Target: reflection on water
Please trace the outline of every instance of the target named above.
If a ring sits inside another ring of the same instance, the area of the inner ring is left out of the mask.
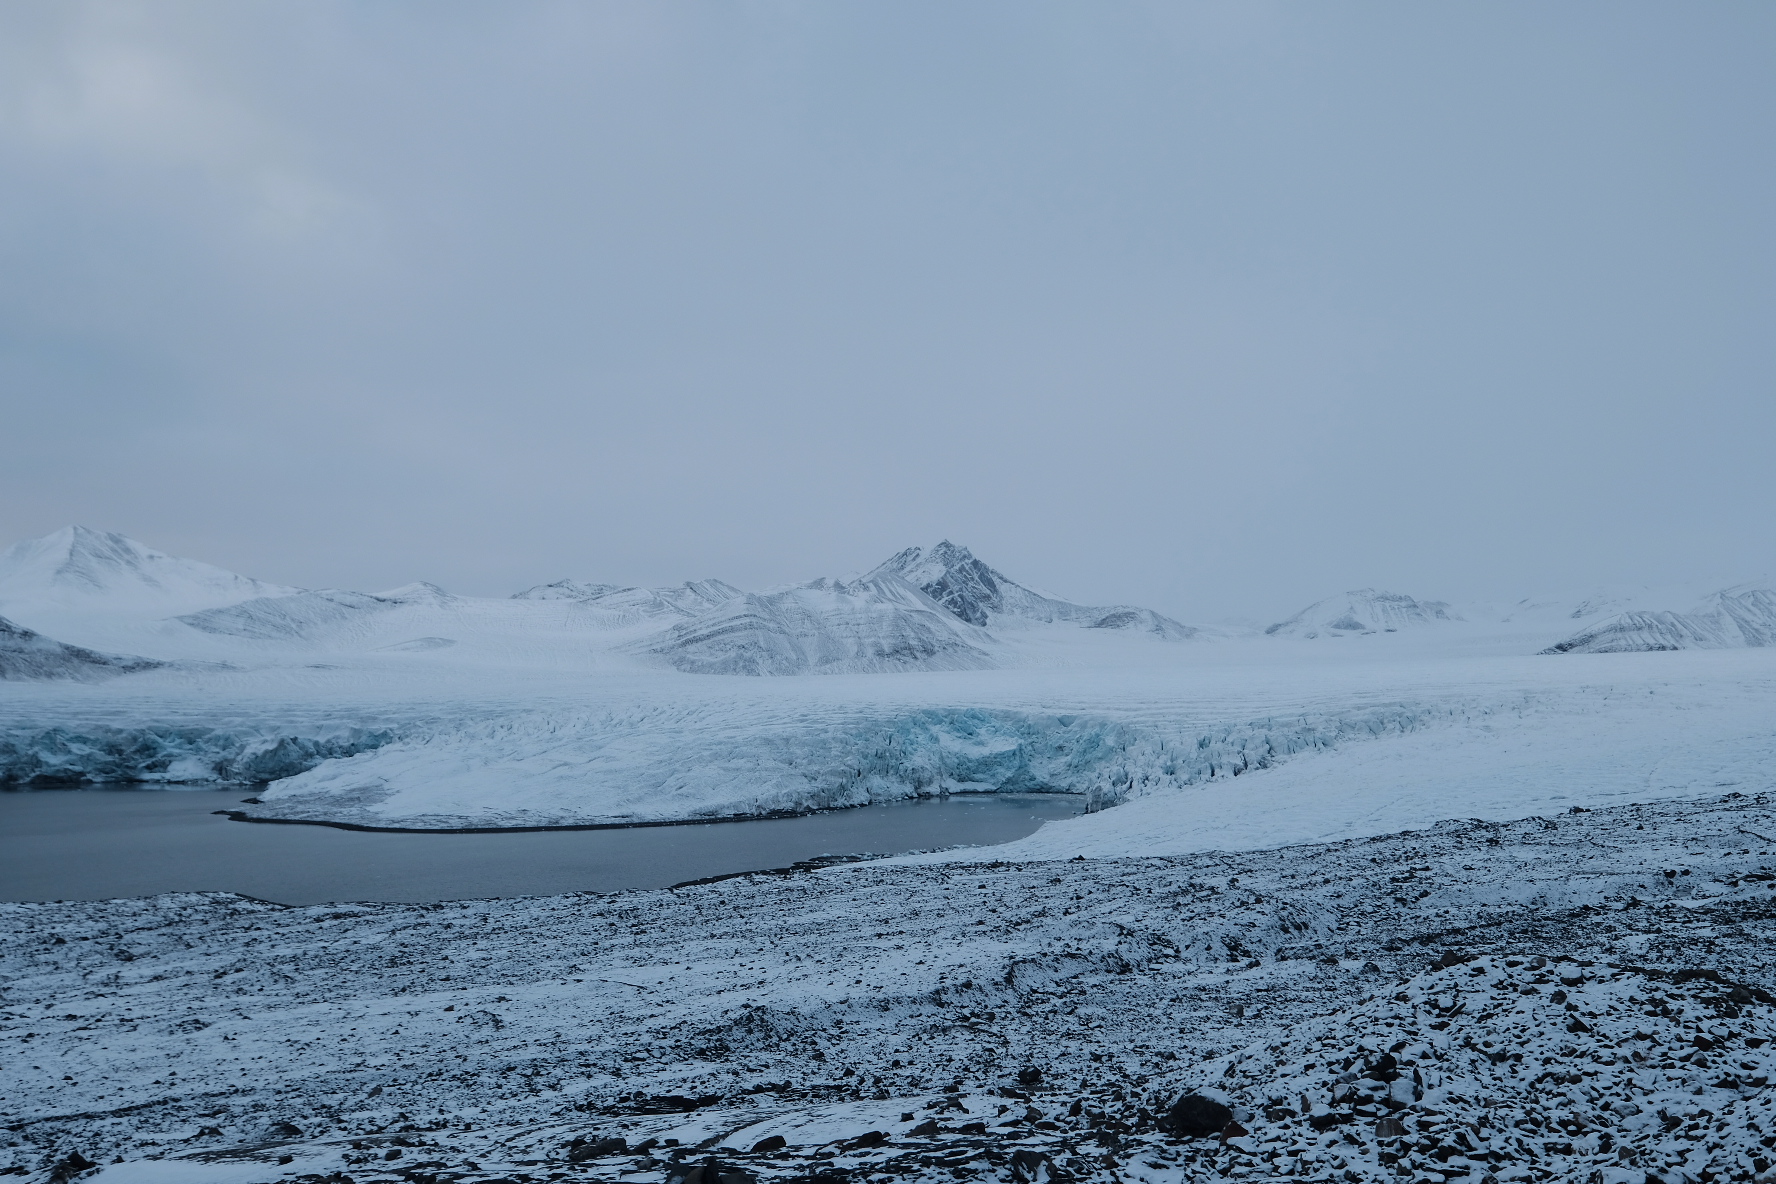
[[[172,891],[223,890],[290,904],[353,900],[416,901],[652,888],[732,872],[781,867],[822,854],[893,853],[956,845],[1001,843],[1029,834],[1045,821],[1078,814],[1082,798],[1056,795],[972,795],[838,811],[787,819],[609,830],[450,834],[370,833],[324,827],[237,823],[212,813],[238,804],[242,791],[101,789],[0,793],[0,900],[98,899]]]

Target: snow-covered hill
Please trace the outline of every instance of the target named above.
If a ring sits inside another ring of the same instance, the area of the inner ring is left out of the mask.
[[[1758,586],[1742,586],[1718,591],[1687,612],[1660,610],[1623,612],[1607,618],[1548,648],[1544,653],[1614,653],[1690,649],[1756,648],[1776,645],[1776,590]]]
[[[106,654],[58,642],[0,617],[0,680],[40,680],[59,679],[91,681],[159,667],[162,663],[147,659]]]
[[[290,595],[294,589],[238,575],[206,563],[165,555],[123,535],[73,525],[38,539],[22,541],[0,554],[0,607],[59,608],[141,618],[159,618],[230,605],[255,598]]]
[[[891,575],[904,579],[957,618],[975,626],[988,627],[1036,623],[1047,624],[1064,623],[1088,628],[1145,631],[1169,640],[1181,640],[1195,635],[1199,631],[1150,610],[1126,605],[1094,607],[1080,605],[1039,593],[1010,579],[975,557],[968,549],[945,540],[930,548],[911,547],[897,554],[872,571],[866,580]]]
[[[565,579],[548,584],[535,586],[512,595],[512,599],[541,600],[589,600],[624,589],[620,585],[604,583],[593,583]]]
[[[1268,635],[1295,636],[1311,639],[1321,636],[1391,632],[1463,619],[1446,603],[1439,601],[1421,601],[1403,594],[1366,588],[1348,592],[1316,602],[1286,620],[1269,626],[1264,632]]]
[[[711,674],[783,675],[809,673],[874,673],[894,671],[983,669],[994,665],[992,658],[966,635],[970,627],[957,621],[921,591],[897,576],[879,574],[856,581],[819,580],[776,592],[743,594],[675,626],[649,649],[664,656],[680,671]]]

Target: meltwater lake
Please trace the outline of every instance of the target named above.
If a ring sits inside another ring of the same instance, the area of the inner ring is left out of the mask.
[[[0,901],[103,899],[179,891],[228,891],[286,904],[361,901],[407,902],[656,888],[711,876],[781,867],[822,855],[887,854],[960,845],[990,845],[1024,837],[1045,822],[1079,814],[1083,798],[1048,794],[962,795],[775,819],[598,830],[518,831],[474,834],[361,832],[322,826],[257,824],[232,821],[214,812],[238,807],[244,791],[128,788],[0,792]]]

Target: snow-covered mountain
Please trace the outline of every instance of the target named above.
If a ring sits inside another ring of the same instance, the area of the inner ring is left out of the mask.
[[[994,665],[990,656],[966,636],[971,627],[958,621],[924,593],[897,575],[878,574],[855,581],[819,580],[775,592],[742,594],[673,627],[649,648],[686,672],[731,674],[870,673],[891,671],[981,669]]]
[[[39,680],[60,679],[91,681],[158,667],[164,664],[148,659],[106,654],[53,640],[0,617],[0,680]]]
[[[615,592],[623,590],[623,586],[615,584],[580,582],[568,578],[548,584],[538,585],[512,595],[511,599],[524,600],[590,600]]]
[[[38,539],[23,541],[0,553],[0,607],[103,612],[116,617],[159,618],[231,605],[256,598],[286,596],[298,590],[242,576],[202,562],[169,556],[122,535],[73,525]]]
[[[1776,645],[1776,590],[1759,585],[1744,585],[1715,592],[1687,612],[1664,610],[1635,610],[1611,615],[1542,652],[1551,654],[1572,653],[1611,653],[1690,649],[1756,648]]]
[[[1442,622],[1462,620],[1447,603],[1439,601],[1420,601],[1408,595],[1367,588],[1348,592],[1316,602],[1286,620],[1267,627],[1264,631],[1267,635],[1295,636],[1310,639],[1323,635],[1332,636],[1396,631]]]
[[[1039,593],[1010,579],[975,557],[968,548],[944,540],[931,548],[909,547],[874,569],[865,580],[891,575],[904,579],[958,619],[978,627],[1033,623],[1067,623],[1089,628],[1142,630],[1170,640],[1188,639],[1199,631],[1150,610],[1124,605],[1097,607],[1080,605]]]

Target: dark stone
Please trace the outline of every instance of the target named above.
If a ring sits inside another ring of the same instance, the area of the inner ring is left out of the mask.
[[[780,1150],[787,1146],[787,1139],[780,1135],[772,1135],[758,1141],[751,1148],[751,1153],[760,1154]]]
[[[674,1163],[667,1169],[666,1184],[756,1184],[755,1178],[750,1173],[725,1167],[712,1155],[701,1164],[693,1166],[683,1162]]]
[[[888,1141],[888,1137],[883,1131],[873,1130],[856,1137],[842,1145],[849,1149],[860,1149],[876,1147],[884,1144]]]
[[[568,1158],[570,1162],[579,1163],[596,1158],[628,1154],[630,1150],[625,1140],[620,1137],[588,1139],[582,1137],[575,1140],[570,1147]]]
[[[1384,1117],[1377,1120],[1375,1124],[1375,1133],[1378,1138],[1397,1138],[1405,1136],[1407,1132],[1404,1124],[1400,1119],[1392,1117]]]
[[[934,1119],[927,1120],[910,1129],[907,1133],[912,1136],[924,1137],[935,1136],[939,1133],[940,1129],[938,1122]]]
[[[1020,1084],[1027,1087],[1032,1087],[1040,1084],[1044,1078],[1040,1069],[1032,1066],[1020,1069],[1017,1076]]]
[[[1021,1149],[1013,1153],[1011,1160],[1011,1173],[1013,1181],[1019,1184],[1044,1184],[1055,1175],[1052,1163],[1046,1155],[1032,1149]]]
[[[71,1151],[52,1171],[48,1179],[48,1184],[66,1184],[77,1176],[98,1166],[95,1162],[89,1160],[77,1151]]]
[[[675,1095],[658,1095],[650,1098],[639,1099],[631,1103],[629,1108],[632,1112],[643,1114],[684,1113],[712,1105],[721,1100],[720,1095],[699,1096],[695,1097]]]
[[[291,1139],[303,1137],[303,1131],[293,1124],[286,1121],[272,1124],[264,1131],[264,1139]]]
[[[1195,1094],[1186,1094],[1179,1098],[1159,1121],[1161,1129],[1177,1137],[1186,1138],[1208,1137],[1219,1132],[1232,1122],[1232,1113],[1226,1105]]]
[[[959,1129],[961,1134],[978,1135],[984,1135],[986,1132],[986,1127],[984,1122],[973,1122],[962,1125]]]

